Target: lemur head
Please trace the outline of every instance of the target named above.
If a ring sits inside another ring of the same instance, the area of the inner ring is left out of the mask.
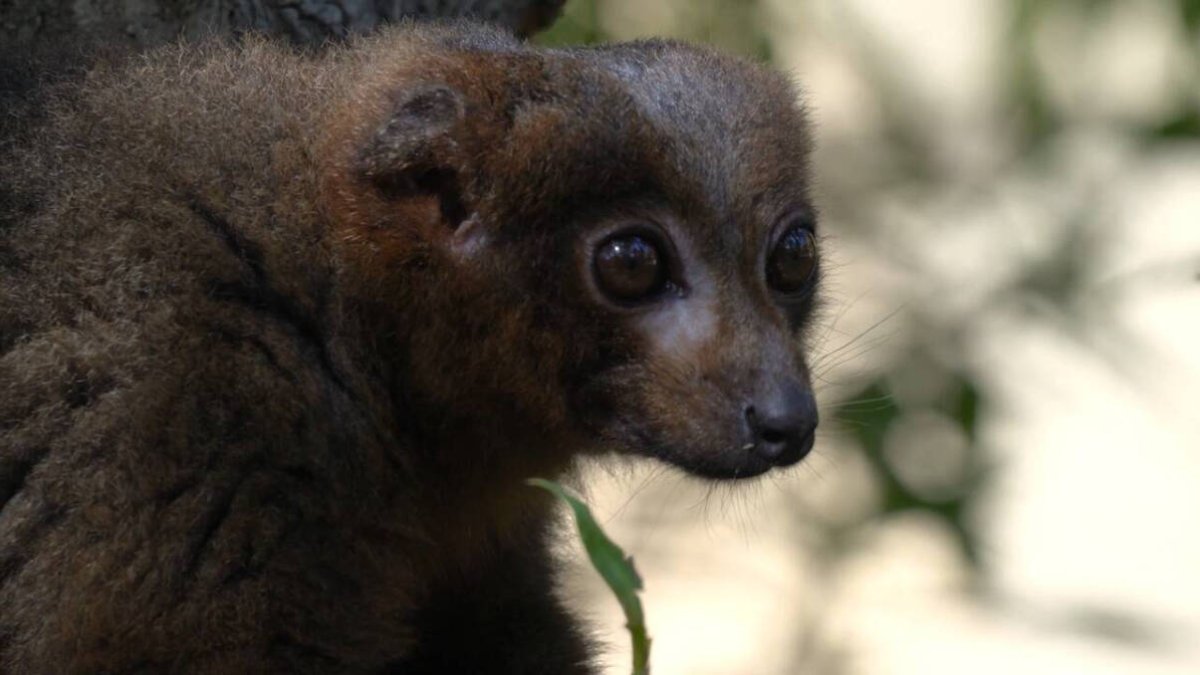
[[[578,50],[536,50],[486,32],[471,39],[430,37],[421,53],[382,57],[370,70],[354,103],[332,114],[324,195],[355,281],[390,299],[396,323],[384,340],[395,340],[405,385],[425,411],[451,411],[442,426],[460,423],[487,430],[498,443],[515,435],[546,453],[614,449],[661,458],[703,477],[744,478],[799,461],[812,448],[817,413],[803,350],[819,271],[816,222],[807,179],[808,131],[787,79],[759,65],[691,46],[657,41]]]

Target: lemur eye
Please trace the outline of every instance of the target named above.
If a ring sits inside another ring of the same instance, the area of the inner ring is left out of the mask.
[[[594,271],[599,288],[614,299],[623,302],[637,301],[654,295],[663,290],[667,282],[666,262],[660,248],[649,237],[636,233],[622,233],[611,237],[602,242],[597,249],[594,258]]]
[[[769,254],[766,265],[767,282],[774,291],[787,295],[796,294],[809,289],[817,264],[815,237],[809,226],[803,222],[792,225],[778,240]]]

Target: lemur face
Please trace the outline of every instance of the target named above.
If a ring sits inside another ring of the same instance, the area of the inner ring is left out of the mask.
[[[813,302],[818,273],[815,221],[809,207],[800,205],[767,225],[739,233],[740,247],[706,246],[705,227],[669,211],[652,211],[621,216],[588,229],[577,241],[576,266],[593,303],[615,325],[608,348],[625,353],[592,377],[581,397],[581,415],[594,419],[600,436],[634,452],[656,456],[702,476],[718,478],[749,478],[776,466],[794,465],[812,449],[817,413],[799,340]]]
[[[757,67],[675,45],[639,45],[605,50],[607,71],[615,75],[630,100],[624,115],[641,119],[644,126],[625,139],[609,135],[610,149],[632,142],[643,150],[622,163],[623,180],[614,180],[613,198],[573,231],[573,266],[582,292],[579,302],[611,325],[598,347],[612,357],[575,394],[580,417],[591,420],[598,436],[632,452],[659,457],[699,475],[720,478],[748,477],[799,461],[812,449],[818,416],[801,343],[812,313],[819,270],[815,212],[807,196],[807,136],[792,91],[773,74]]]
[[[435,286],[442,300],[440,344],[412,355],[418,388],[442,391],[439,401],[503,412],[515,425],[556,438],[569,426],[583,446],[658,457],[706,478],[743,478],[800,461],[812,448],[817,415],[802,343],[810,322],[820,267],[815,213],[808,196],[808,134],[793,91],[782,77],[760,66],[684,45],[652,42],[589,50],[458,54],[441,78],[393,97],[394,112],[355,161],[358,173],[386,194],[382,203],[352,208],[377,224],[373,234],[356,228],[351,236],[372,239],[375,251],[396,250],[397,268],[410,259],[414,239],[423,243],[420,277],[406,277],[408,287]],[[463,336],[456,351],[447,348],[446,324]],[[451,370],[468,381],[445,384]]]

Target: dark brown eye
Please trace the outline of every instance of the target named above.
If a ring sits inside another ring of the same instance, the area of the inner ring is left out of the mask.
[[[597,249],[594,260],[595,275],[599,288],[614,299],[625,302],[637,301],[655,295],[663,289],[667,281],[666,264],[660,249],[648,238],[639,234],[619,234],[604,241]]]
[[[791,226],[777,242],[769,254],[766,265],[766,273],[769,286],[777,292],[790,295],[807,290],[813,278],[817,263],[814,235],[808,228],[802,225]]]

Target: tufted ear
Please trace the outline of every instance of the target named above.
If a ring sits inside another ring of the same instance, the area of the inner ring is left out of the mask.
[[[417,90],[404,92],[393,109],[391,117],[378,129],[358,155],[357,169],[360,176],[375,186],[386,199],[393,200],[424,196],[437,196],[442,216],[450,227],[455,230],[468,215],[461,199],[459,148],[455,136],[461,132],[465,114],[465,105],[461,94],[446,85],[431,85]]]

